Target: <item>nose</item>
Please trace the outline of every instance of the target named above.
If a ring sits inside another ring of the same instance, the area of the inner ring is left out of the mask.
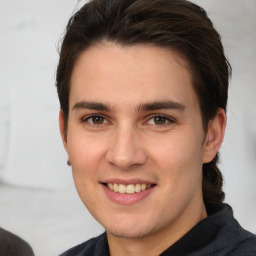
[[[147,158],[146,152],[143,149],[141,143],[139,143],[138,136],[133,128],[126,125],[123,127],[116,130],[114,135],[113,135],[111,144],[109,146],[106,156],[107,161],[111,164],[121,169],[129,169],[133,167],[138,165],[142,165],[146,162]]]

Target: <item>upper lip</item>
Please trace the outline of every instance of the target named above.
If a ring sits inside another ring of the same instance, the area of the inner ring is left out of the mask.
[[[132,179],[124,179],[114,178],[112,179],[107,179],[100,182],[103,183],[110,183],[115,184],[113,183],[126,185],[135,184],[141,184],[152,185],[156,183],[152,182],[146,180],[134,178]]]

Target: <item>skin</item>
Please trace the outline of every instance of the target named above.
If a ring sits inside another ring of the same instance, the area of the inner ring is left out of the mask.
[[[138,45],[126,47],[108,42],[104,42],[93,46],[82,53],[75,64],[71,79],[71,87],[69,101],[69,114],[67,131],[64,130],[63,114],[60,110],[60,129],[64,145],[71,163],[75,185],[81,199],[90,212],[106,229],[111,256],[122,255],[158,255],[181,237],[200,221],[207,216],[202,194],[202,164],[211,161],[219,149],[223,139],[226,121],[225,113],[222,109],[218,110],[215,118],[209,122],[207,134],[203,129],[198,99],[193,89],[191,75],[186,62],[177,53],[163,48],[147,45]],[[147,181],[155,185],[149,195],[136,203],[127,205],[116,203],[107,196],[102,182],[110,179],[120,179],[125,180],[138,179]],[[155,102],[162,103],[176,103],[163,107],[157,108],[153,106]],[[99,103],[104,104],[105,109],[99,109]],[[97,103],[94,110],[91,103]]]

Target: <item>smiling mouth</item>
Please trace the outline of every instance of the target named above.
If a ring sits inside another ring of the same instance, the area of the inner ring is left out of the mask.
[[[114,183],[104,183],[104,185],[110,189],[112,191],[122,194],[133,194],[138,193],[142,191],[144,191],[156,185],[154,184],[147,185],[145,184],[131,184],[127,185]]]

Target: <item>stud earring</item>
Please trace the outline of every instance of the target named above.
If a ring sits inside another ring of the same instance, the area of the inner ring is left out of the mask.
[[[68,167],[69,166],[71,166],[71,163],[69,159],[67,162]]]

